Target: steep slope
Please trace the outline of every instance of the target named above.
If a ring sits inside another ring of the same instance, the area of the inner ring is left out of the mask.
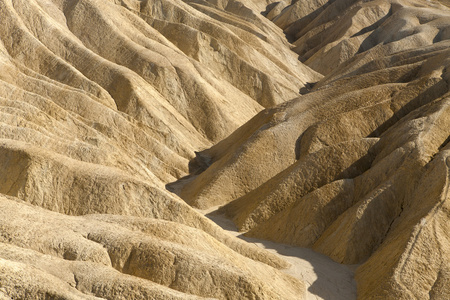
[[[337,0],[324,3],[296,1],[288,6],[284,1],[270,7],[265,14],[283,29],[295,45],[294,49],[305,64],[325,75],[319,82],[312,82],[303,89],[300,97],[263,111],[228,137],[211,148],[198,153],[191,165],[203,171],[190,177],[179,193],[189,204],[203,209],[218,205],[246,235],[315,249],[344,264],[363,264],[357,269],[358,296],[362,299],[404,299],[419,298],[445,299],[449,292],[446,288],[449,266],[447,225],[448,171],[447,159],[450,135],[449,85],[450,75],[450,10],[437,2],[408,1],[349,1]]]
[[[287,267],[288,263],[274,255],[228,234],[165,189],[165,185],[187,174],[195,150],[203,149],[222,139],[263,109],[286,101],[297,95],[307,82],[324,77],[298,61],[280,29],[252,9],[266,6],[251,2],[249,7],[236,1],[218,3],[171,1],[129,1],[1,0],[0,5],[0,191],[1,220],[0,225],[0,296],[14,298],[112,299],[147,298],[171,299],[212,297],[216,298],[297,299],[304,296],[304,283],[277,270]]]
[[[66,298],[95,298],[88,295],[104,298],[141,298],[180,299],[188,295],[176,292],[176,290],[189,294],[219,298],[267,298],[295,299],[294,295],[302,294],[303,284],[264,264],[255,262],[236,253],[204,232],[184,225],[166,221],[144,218],[103,215],[92,215],[81,217],[71,217],[47,211],[21,203],[16,199],[2,197],[1,202],[2,223],[1,264],[3,270],[1,280],[3,290],[13,298],[23,298],[26,294],[52,296]],[[10,275],[20,271],[21,276]],[[268,278],[275,279],[269,282]]]
[[[359,299],[444,299],[449,295],[450,265],[448,216],[450,152],[450,9],[436,1],[408,0],[382,0],[280,1],[238,0],[205,1],[0,0],[0,298],[117,299],[205,299],[303,299],[306,284],[278,270],[288,266],[287,261],[225,232],[190,206],[207,210],[218,205],[249,236],[311,248],[343,264],[357,264],[356,276]]]

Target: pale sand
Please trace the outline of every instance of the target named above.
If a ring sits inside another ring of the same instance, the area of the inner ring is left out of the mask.
[[[235,236],[247,241],[276,254],[290,263],[291,267],[282,271],[305,282],[307,289],[306,300],[313,300],[319,299],[330,300],[347,300],[356,299],[356,283],[354,279],[354,271],[358,265],[343,265],[335,262],[325,255],[316,252],[311,249],[292,246],[254,238],[247,237],[240,233],[232,221],[222,214],[217,212],[218,206],[207,210],[198,210],[229,233]]]

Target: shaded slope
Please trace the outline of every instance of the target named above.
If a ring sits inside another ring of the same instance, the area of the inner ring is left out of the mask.
[[[28,295],[43,295],[67,298],[95,298],[88,295],[100,297],[120,297],[173,299],[191,296],[177,292],[176,290],[189,294],[225,299],[238,297],[255,298],[267,297],[271,298],[296,299],[293,295],[301,294],[303,287],[301,283],[266,265],[244,258],[201,231],[173,222],[132,217],[118,217],[103,215],[93,215],[82,217],[70,217],[26,205],[15,199],[2,197],[0,201],[2,208],[2,235],[0,251],[2,269],[6,272],[2,277],[2,289],[16,299]],[[263,277],[267,275],[273,279],[271,284]],[[13,276],[19,269],[23,276]],[[54,285],[49,285],[49,280],[53,281]],[[33,277],[34,283],[28,282]],[[22,288],[15,288],[18,283]],[[279,290],[280,284],[285,286]]]
[[[222,139],[265,107],[284,102],[296,96],[306,82],[323,77],[297,60],[281,30],[266,19],[238,2],[207,4],[178,1],[127,1],[100,1],[92,0],[70,1],[0,1],[0,188],[1,198],[1,295],[19,300],[25,297],[82,299],[109,298],[147,298],[170,299],[211,297],[218,298],[260,298],[297,299],[305,294],[303,283],[275,269],[287,267],[288,263],[274,255],[229,235],[165,189],[165,185],[189,172],[188,161],[194,157],[194,150],[203,149]]]
[[[205,171],[189,179],[179,193],[189,204],[202,208],[223,205],[221,211],[229,215],[246,235],[315,249],[344,264],[363,264],[357,271],[358,295],[361,299],[383,298],[398,299],[424,298],[443,299],[448,293],[444,286],[448,279],[447,235],[443,233],[448,222],[445,206],[445,195],[448,185],[445,164],[450,133],[449,88],[449,44],[450,11],[439,3],[374,1],[366,2],[337,0],[306,8],[305,2],[297,1],[281,11],[275,6],[267,15],[297,42],[294,49],[305,63],[326,76],[317,83],[309,85],[302,96],[261,112],[227,138],[209,149],[200,152],[191,164],[201,166]],[[432,238],[428,240],[419,231],[424,227]]]
[[[406,299],[427,297],[440,300],[448,293],[449,267],[447,224],[450,60],[449,9],[435,1],[300,1],[272,3],[257,1],[190,1],[0,0],[0,187],[2,211],[0,257],[2,296],[20,299],[30,294],[39,298],[195,298],[297,299],[304,296],[304,284],[276,270],[288,266],[281,258],[230,236],[189,206],[207,208],[218,205],[249,235],[312,248],[341,263],[362,265],[357,269],[358,296],[363,299],[378,298]],[[165,190],[167,183],[176,181],[191,171],[192,175],[170,186],[183,200]]]

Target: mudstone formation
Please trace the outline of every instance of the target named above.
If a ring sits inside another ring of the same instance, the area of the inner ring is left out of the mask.
[[[358,299],[450,299],[450,4],[445,0],[195,0],[0,0],[0,299],[306,299],[307,283],[282,271],[290,265],[279,256],[229,234],[200,212],[217,208],[247,236],[312,249],[342,264],[354,266]]]

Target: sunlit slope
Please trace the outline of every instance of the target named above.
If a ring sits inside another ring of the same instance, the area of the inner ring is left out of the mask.
[[[97,297],[115,299],[170,299],[225,298],[296,299],[303,296],[305,288],[303,283],[278,271],[289,264],[276,256],[231,236],[165,189],[165,185],[187,174],[194,151],[207,148],[224,138],[264,108],[284,102],[296,96],[306,83],[324,77],[298,61],[282,31],[257,11],[262,3],[249,3],[248,7],[236,1],[211,4],[176,1],[6,1],[0,1],[0,209],[2,216],[0,223],[0,296],[16,299],[33,298],[93,299]]]
[[[291,5],[282,1],[267,11],[267,16],[283,29],[294,44],[293,49],[305,64],[326,76],[322,80],[308,84],[302,91],[302,96],[261,112],[227,138],[209,149],[200,152],[191,164],[202,172],[190,178],[179,193],[190,205],[203,208],[221,205],[221,210],[233,219],[238,228],[251,236],[312,248],[344,264],[362,264],[357,271],[358,294],[361,299],[402,299],[421,298],[444,299],[448,294],[449,238],[446,233],[449,217],[447,212],[449,183],[450,97],[449,91],[450,69],[450,10],[437,1],[337,1],[325,2],[298,1]]]

